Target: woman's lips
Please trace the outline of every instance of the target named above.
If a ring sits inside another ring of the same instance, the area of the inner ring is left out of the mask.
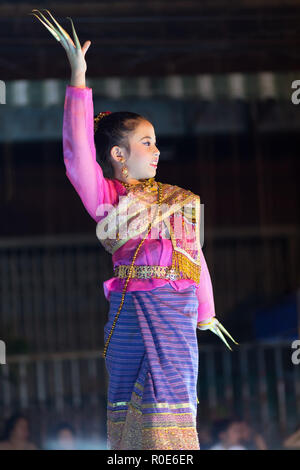
[[[157,166],[157,164],[152,164],[154,163],[150,164],[152,166],[156,168]]]

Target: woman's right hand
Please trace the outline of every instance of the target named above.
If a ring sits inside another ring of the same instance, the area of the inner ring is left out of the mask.
[[[32,12],[37,12],[41,15],[44,20],[40,19],[35,13],[30,13],[38,18],[55,38],[59,41],[66,51],[73,75],[84,75],[87,69],[87,65],[85,59],[85,55],[92,41],[86,41],[82,47],[81,46],[77,35],[71,18],[67,17],[71,21],[75,45],[72,39],[69,35],[64,28],[63,29],[47,9],[42,9],[48,13],[56,25],[58,27],[54,27],[52,23],[37,9],[33,9]]]

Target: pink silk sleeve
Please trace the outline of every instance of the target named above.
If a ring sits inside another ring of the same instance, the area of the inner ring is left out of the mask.
[[[63,147],[64,161],[66,169],[66,174],[71,183],[80,197],[84,206],[93,219],[97,222],[102,218],[96,215],[96,211],[99,204],[107,203],[112,204],[117,202],[118,196],[115,185],[111,179],[104,178],[102,170],[96,159],[96,152],[94,140],[94,113],[92,93],[92,89],[87,87],[75,87],[67,84],[64,106],[63,129]]]
[[[215,317],[215,311],[213,291],[210,274],[207,265],[204,255],[201,248],[200,256],[201,254],[201,266],[200,281],[198,286],[196,290],[196,294],[198,299],[198,318],[197,323],[207,320],[208,318]]]

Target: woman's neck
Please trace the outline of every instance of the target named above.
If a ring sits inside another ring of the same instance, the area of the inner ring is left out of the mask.
[[[124,183],[131,184],[133,185],[142,183],[146,180],[153,179],[155,178],[143,178],[139,180],[134,178],[124,178],[123,176],[121,177],[117,176],[116,179]]]
[[[125,183],[134,184],[139,184],[140,182],[140,181],[134,178],[128,178],[120,177],[122,178],[117,178],[121,181]]]

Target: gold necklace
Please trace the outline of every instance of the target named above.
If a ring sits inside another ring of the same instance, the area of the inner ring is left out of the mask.
[[[142,187],[142,189],[148,188],[146,187],[152,188],[157,185],[154,177],[151,178],[150,178],[139,180],[141,182],[137,183],[127,183],[116,178],[115,179],[121,183],[127,190],[132,189],[136,187]]]

